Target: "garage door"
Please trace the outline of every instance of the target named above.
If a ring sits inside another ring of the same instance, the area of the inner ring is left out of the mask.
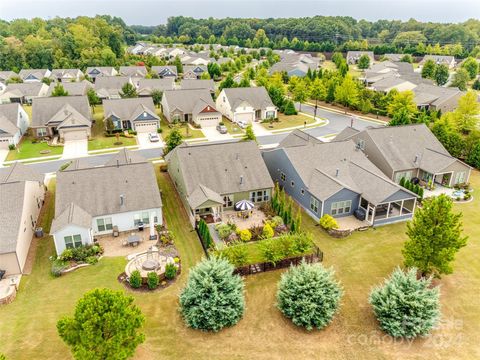
[[[70,130],[72,131],[64,132],[63,136],[65,141],[74,140],[81,140],[88,139],[87,132],[86,130],[74,130],[76,131]]]
[[[216,115],[212,116],[202,116],[197,117],[197,123],[201,125],[202,128],[209,127],[215,127],[220,121],[220,115]]]
[[[238,113],[236,114],[235,115],[235,122],[243,121],[247,123],[249,123],[253,122],[254,113]]]
[[[9,143],[8,139],[6,138],[0,138],[0,149],[8,149]]]
[[[157,131],[158,123],[156,122],[135,122],[135,131],[137,131],[139,133],[156,133]]]

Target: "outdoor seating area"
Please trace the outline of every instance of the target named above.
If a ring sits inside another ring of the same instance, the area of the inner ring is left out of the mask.
[[[165,268],[168,263],[175,264],[173,257],[169,257],[162,254],[156,246],[150,246],[146,251],[139,253],[126,265],[125,270],[127,277],[129,277],[133,271],[138,270],[142,278],[146,278],[149,272],[155,271],[159,275],[165,274]]]
[[[135,232],[129,231],[127,232],[119,232],[118,236],[110,235],[103,235],[96,238],[98,242],[104,250],[103,256],[127,256],[133,252],[137,253],[145,251],[151,246],[156,244],[158,240],[149,240],[150,236],[148,231],[137,231]]]
[[[371,226],[367,221],[363,220],[363,221],[358,219],[354,216],[346,216],[344,217],[339,217],[335,219],[337,221],[338,227],[337,231],[338,230],[342,231],[347,230],[355,230],[368,227]]]
[[[223,217],[220,222],[235,224],[238,230],[248,229],[254,226],[263,226],[264,221],[266,218],[265,214],[260,210],[255,208],[247,211],[237,211],[231,210],[223,212]]]

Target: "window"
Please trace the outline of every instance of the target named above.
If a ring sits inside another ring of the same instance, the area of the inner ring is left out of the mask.
[[[145,224],[149,224],[150,221],[149,214],[148,212],[142,212],[142,222]]]
[[[464,171],[463,171],[455,174],[455,184],[460,184],[465,182],[465,175],[466,175]]]
[[[267,111],[266,114],[266,118],[269,119],[274,118],[275,116],[275,112],[273,111]]]
[[[349,213],[351,209],[351,200],[346,200],[348,201],[344,201],[336,202],[332,203],[331,208],[331,214],[334,215],[340,215],[345,213]]]
[[[82,245],[82,241],[80,233],[76,235],[70,236],[66,236],[64,237],[65,245],[67,249],[74,248],[78,247]]]
[[[295,185],[294,181],[291,181],[291,187],[294,187]]]
[[[47,134],[46,128],[38,128],[37,131],[37,135],[40,137],[46,136]]]
[[[310,203],[310,208],[313,212],[318,213],[319,203],[319,202],[316,198],[312,197],[311,196]]]
[[[138,226],[140,224],[141,220],[141,215],[139,214],[134,214],[134,226]]]
[[[357,147],[362,150],[365,150],[365,141],[362,139],[358,139],[357,142]]]
[[[223,207],[225,208],[232,207],[233,205],[233,196],[232,194],[228,194],[223,197]]]
[[[112,220],[109,216],[109,218],[97,219],[97,228],[99,232],[107,231],[108,230],[112,230]]]
[[[254,191],[250,193],[250,201],[255,202],[269,201],[269,191],[267,190],[261,190],[257,191]]]
[[[282,181],[286,181],[286,174],[282,172],[281,175],[281,179]]]
[[[156,212],[154,212],[156,211],[152,212],[153,218],[155,224],[158,223],[158,217]]]

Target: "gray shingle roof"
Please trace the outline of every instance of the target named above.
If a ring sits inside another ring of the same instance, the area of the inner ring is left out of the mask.
[[[366,156],[362,151],[357,150],[354,142],[350,140],[323,143],[311,137],[305,138],[304,143],[300,144],[299,129],[295,131],[287,137],[293,136],[297,138],[298,146],[278,147],[284,151],[299,175],[311,193],[322,201],[327,199],[342,189],[346,188],[359,194],[373,204],[379,204],[389,197],[402,189],[383,174]],[[413,197],[411,193],[405,191],[406,198]]]
[[[138,98],[129,98],[121,99],[103,100],[105,119],[113,115],[117,117],[122,120],[133,120],[145,111],[149,113],[153,116],[158,118],[155,112],[155,106],[151,97],[142,97]]]
[[[240,142],[189,145],[185,143],[175,149],[167,155],[167,162],[173,157],[178,157],[181,174],[184,180],[187,200],[193,209],[205,198],[211,198],[218,202],[221,195],[274,187],[273,183],[256,142]]]
[[[173,90],[165,91],[163,94],[168,104],[170,111],[174,110],[176,108],[180,110],[185,113],[193,113],[194,108],[196,107],[199,102],[209,105],[214,108],[216,108],[210,93],[207,89],[193,89],[185,90]]]
[[[63,82],[61,83],[63,87],[68,93],[71,96],[77,96],[86,95],[89,88],[93,88],[93,84],[86,80],[82,80],[84,81],[76,82]],[[57,83],[54,82],[50,84],[47,94],[47,96],[51,96],[52,93]]]
[[[67,110],[70,107],[76,110],[84,119],[78,119],[83,121],[85,119],[89,121],[91,120],[91,110],[86,96],[67,96],[63,97],[54,97],[34,98],[32,106],[32,121],[31,126],[33,127],[44,126],[55,117],[59,120],[60,114],[66,118],[72,112]]]
[[[28,83],[13,83],[6,86],[5,93],[11,92],[14,91],[19,91],[22,95],[23,96],[39,96],[44,88],[48,86],[47,85],[41,82],[32,82]]]
[[[47,69],[22,69],[21,71],[20,69],[19,76],[20,78],[25,79],[30,75],[32,75],[39,80],[42,80],[48,74],[49,70]]]
[[[50,232],[55,233],[63,228],[68,225],[76,225],[80,227],[90,229],[92,222],[92,216],[80,207],[72,202],[53,220]]]
[[[0,71],[0,81],[5,81],[14,77],[17,77],[18,75],[18,74],[12,71]]]
[[[263,109],[266,107],[274,106],[265,88],[263,87],[249,87],[245,88],[229,88],[223,89],[225,95],[228,99],[230,105],[235,108],[245,101],[256,109]]]
[[[185,79],[181,80],[180,85],[181,89],[206,89],[212,92],[216,91],[215,90],[215,84],[213,80],[211,79]]]
[[[145,66],[120,66],[119,71],[120,74],[123,75],[133,77],[145,77],[147,74],[147,70]]]
[[[17,123],[18,119],[18,115],[20,104],[16,103],[11,103],[7,104],[0,104],[0,136],[5,135],[14,135],[18,130]]]
[[[160,75],[161,75],[167,70],[169,70],[176,75],[177,75],[177,70],[176,66],[152,66],[152,71]]]
[[[119,95],[122,88],[126,83],[131,82],[131,78],[127,76],[104,76],[96,78],[94,88],[98,95],[104,97],[108,97],[112,95]]]
[[[71,169],[57,173],[57,181],[55,211],[57,219],[72,203],[82,209],[92,217],[161,207],[162,203],[153,167],[151,163],[136,157],[138,161],[125,164],[121,162],[117,165],[106,165],[102,167]],[[120,195],[123,195],[125,200],[122,206],[120,202]]]
[[[165,91],[166,90],[174,90],[174,77],[166,77],[168,78],[156,79],[140,79],[138,82],[138,93],[141,95],[151,95],[152,91],[155,90]]]
[[[15,162],[10,167],[0,168],[0,184],[6,183],[26,181],[34,181],[43,182],[44,178],[44,175],[37,172],[33,170],[31,166],[25,165],[19,162]]]
[[[87,67],[86,72],[86,74],[90,74],[92,71],[96,70],[102,75],[97,75],[97,77],[107,76],[114,76],[118,73],[117,72],[114,67]]]

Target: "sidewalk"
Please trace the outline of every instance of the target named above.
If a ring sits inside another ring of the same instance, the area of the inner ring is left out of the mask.
[[[284,132],[289,132],[296,129],[306,129],[313,128],[321,126],[324,126],[329,124],[329,120],[327,119],[323,119],[317,116],[314,123],[308,124],[306,126],[302,124],[297,126],[285,128],[284,129],[272,130],[271,132],[274,134],[280,134]],[[314,118],[314,116],[303,112],[299,112],[299,114],[312,118]]]
[[[372,122],[385,125],[387,122],[367,115],[360,115],[347,111],[347,112],[337,109],[335,109],[321,105],[316,106],[323,110],[348,116],[352,116],[363,120]],[[315,103],[309,102],[304,103],[310,106],[315,107]]]

